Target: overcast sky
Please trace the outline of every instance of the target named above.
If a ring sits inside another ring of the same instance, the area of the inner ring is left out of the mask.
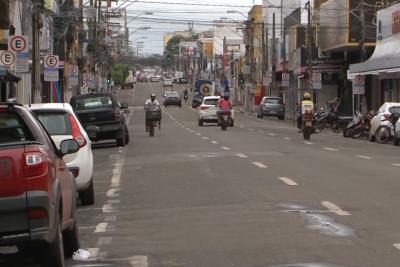
[[[262,4],[262,0],[192,0],[139,0],[127,7],[128,13],[128,18],[133,18],[137,16],[129,25],[131,33],[136,28],[146,26],[152,28],[145,31],[138,31],[132,34],[130,38],[134,43],[138,41],[143,41],[144,43],[140,53],[143,54],[163,53],[163,37],[166,32],[170,32],[184,30],[188,30],[188,21],[193,21],[194,31],[197,32],[209,29],[213,20],[221,19],[221,17],[227,17],[233,20],[243,22],[246,18],[239,13],[227,13],[227,10],[235,10],[247,15],[253,4]],[[135,0],[128,0],[128,2],[120,7],[125,7],[131,2]],[[119,0],[117,5],[121,5],[126,0]],[[145,12],[152,12],[154,15],[146,15]]]

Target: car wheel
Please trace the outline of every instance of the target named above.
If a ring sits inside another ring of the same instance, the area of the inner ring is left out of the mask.
[[[73,227],[70,229],[65,230],[63,235],[64,243],[64,252],[66,257],[68,258],[72,257],[73,253],[79,249],[80,248],[79,239],[78,229],[77,224],[75,219],[75,221]]]
[[[85,206],[94,204],[95,199],[94,196],[94,191],[93,178],[91,178],[91,180],[87,189],[79,192],[79,197],[83,205]]]
[[[199,119],[198,122],[198,126],[202,127],[203,125],[203,121]]]
[[[64,251],[63,236],[61,230],[61,224],[59,215],[58,214],[54,217],[56,217],[55,230],[55,236],[51,243],[47,244],[45,249],[42,252],[41,258],[42,264],[42,266],[47,267],[63,267],[65,266],[64,257]]]
[[[230,119],[229,127],[230,125],[230,127],[234,127],[234,120],[232,119]]]
[[[118,147],[124,147],[125,145],[125,137],[124,130],[121,130],[116,139],[116,142]]]
[[[125,128],[125,143],[126,145],[129,144],[130,140],[129,131],[127,125]]]

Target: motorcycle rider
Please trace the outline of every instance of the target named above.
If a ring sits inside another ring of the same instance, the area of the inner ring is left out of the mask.
[[[185,101],[188,99],[188,91],[186,87],[183,92],[184,97]]]
[[[217,105],[219,108],[219,110],[217,112],[218,117],[221,122],[222,117],[221,114],[228,111],[230,112],[232,109],[232,104],[229,99],[229,93],[225,93],[223,97],[221,97]]]
[[[297,127],[299,130],[299,132],[301,132],[303,119],[303,115],[304,115],[306,110],[310,109],[314,110],[314,105],[312,101],[311,102],[311,97],[310,93],[306,92],[303,95],[303,100],[300,107],[299,112],[301,112],[298,117],[297,120]]]
[[[156,96],[153,92],[150,96],[150,99],[147,99],[144,105],[145,112],[146,111],[153,111],[160,110],[160,104],[158,100],[157,101]],[[147,119],[145,123],[146,129],[146,133],[148,130],[147,123]],[[155,124],[155,128],[157,125],[158,124]]]

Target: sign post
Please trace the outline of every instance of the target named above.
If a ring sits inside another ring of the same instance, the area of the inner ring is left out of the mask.
[[[70,86],[75,86],[79,85],[79,81],[78,79],[79,77],[78,66],[70,65],[68,68],[68,82]]]
[[[13,35],[15,36],[10,36],[8,43],[9,51],[13,51],[16,55],[15,72],[18,73],[25,73],[29,72],[29,63],[28,61],[29,57],[28,38],[27,36],[17,35]]]
[[[4,67],[9,69],[10,68],[15,65],[16,61],[16,56],[15,52],[11,51],[0,51],[0,65],[4,66]]]
[[[282,75],[282,86],[285,87],[289,87],[290,83],[290,74],[286,72],[283,72]]]
[[[317,90],[321,90],[322,88],[322,76],[320,72],[313,72],[312,77],[312,88]]]
[[[44,65],[45,69],[44,74],[44,80],[47,81],[59,81],[59,69],[58,71],[59,65],[59,57],[55,55],[49,54],[44,57]]]
[[[357,96],[357,102],[360,108],[361,106],[361,95],[364,95],[365,93],[365,76],[361,75],[356,75],[352,83],[353,95],[353,115],[355,114],[356,104],[355,100],[356,101],[355,96]]]

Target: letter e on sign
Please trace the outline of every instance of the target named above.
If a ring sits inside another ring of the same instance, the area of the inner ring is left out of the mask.
[[[16,35],[14,36],[10,36],[8,43],[9,50],[13,51],[17,53],[22,52],[28,52],[28,39],[26,36]]]
[[[14,65],[16,61],[16,54],[14,52],[10,51],[0,51],[0,65],[7,67],[10,67]]]

